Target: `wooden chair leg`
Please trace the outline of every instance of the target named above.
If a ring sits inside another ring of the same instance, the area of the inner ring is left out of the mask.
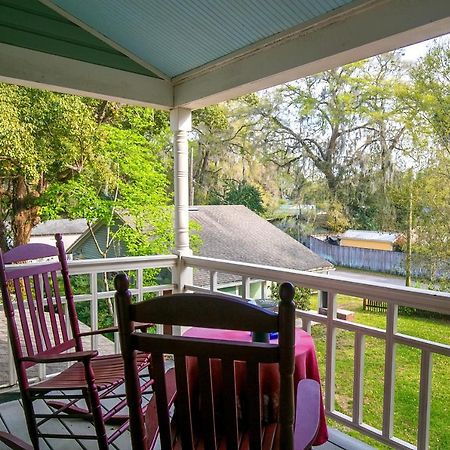
[[[92,388],[89,393],[90,407],[92,413],[94,425],[98,439],[98,444],[99,450],[108,450],[108,444],[105,426],[98,393],[97,388]]]
[[[39,439],[37,434],[38,432],[35,415],[34,414],[34,410],[32,402],[26,395],[22,395],[22,402],[28,430],[28,432],[33,449],[39,450]]]
[[[94,425],[96,432],[98,440],[98,444],[99,450],[108,450],[108,443],[104,421],[101,407],[100,400],[97,388],[95,384],[95,379],[93,371],[91,366],[88,362],[85,365],[85,376],[87,385],[88,397],[88,406],[92,414],[93,418]]]

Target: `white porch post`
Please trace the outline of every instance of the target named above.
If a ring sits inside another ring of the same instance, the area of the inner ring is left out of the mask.
[[[182,108],[173,108],[170,113],[170,124],[173,135],[174,163],[175,216],[175,252],[179,257],[193,255],[189,245],[189,172],[188,143],[187,134],[191,129],[191,110]],[[178,292],[183,292],[185,284],[193,284],[192,272],[192,268],[186,268],[180,258],[175,279],[178,285]]]

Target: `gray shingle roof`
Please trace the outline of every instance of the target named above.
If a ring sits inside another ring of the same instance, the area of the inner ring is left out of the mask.
[[[240,205],[209,205],[192,207],[190,211],[190,218],[201,225],[201,230],[198,232],[203,244],[199,252],[200,256],[286,268],[307,271],[313,271],[333,268],[331,264],[264,219],[244,206]],[[205,271],[194,275],[194,282],[198,285],[209,285],[209,278]],[[219,274],[219,284],[238,280],[234,276]]]
[[[54,235],[55,233],[68,234],[82,234],[88,227],[86,219],[77,219],[73,220],[65,219],[59,219],[55,220],[51,220],[43,222],[39,224],[32,229],[31,236],[43,236]]]

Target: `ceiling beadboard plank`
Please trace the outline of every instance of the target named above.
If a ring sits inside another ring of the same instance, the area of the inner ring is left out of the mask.
[[[223,57],[231,53],[327,13],[336,8],[347,5],[353,0],[317,0],[313,2],[305,0],[287,0],[283,2],[276,2],[272,0],[231,0],[226,2],[215,0],[185,0],[181,2],[177,0],[91,0],[87,2],[75,2],[71,0],[49,0],[63,9],[152,66],[171,76],[175,76]]]
[[[36,0],[1,0],[0,4],[22,11],[27,12],[41,16],[50,18],[54,20],[58,20],[64,22],[65,20],[59,15],[55,12],[48,8],[44,6]]]
[[[127,49],[106,36],[98,30],[91,27],[87,24],[58,6],[54,4],[51,0],[37,0],[42,4],[55,11],[60,15],[77,26],[84,31],[87,32],[106,44],[108,46],[124,55],[139,66],[144,68],[155,76],[164,79],[168,81],[170,77],[166,74],[162,72],[156,67],[143,60]]]
[[[36,0],[0,0],[0,43],[3,43],[29,49],[88,62],[143,75],[155,76],[152,72],[138,64],[71,22]]]
[[[87,33],[80,33],[78,27],[66,21],[62,21],[40,15],[18,10],[4,5],[0,4],[0,24],[4,26],[31,33],[44,35],[50,38],[61,39],[77,44],[108,51],[110,50],[100,41]]]

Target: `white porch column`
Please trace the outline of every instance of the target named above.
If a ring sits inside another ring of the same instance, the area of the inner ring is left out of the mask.
[[[175,216],[175,253],[181,257],[193,254],[189,246],[189,173],[188,143],[187,134],[191,129],[191,110],[182,108],[176,108],[171,110],[170,115],[170,124],[173,135],[174,163]],[[192,268],[185,268],[181,260],[178,265],[178,269],[175,280],[178,284],[178,291],[183,292],[185,284],[192,284]]]

